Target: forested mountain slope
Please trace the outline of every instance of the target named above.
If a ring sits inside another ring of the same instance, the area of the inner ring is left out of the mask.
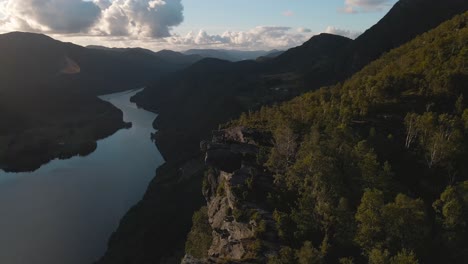
[[[468,2],[464,0],[399,0],[392,8],[378,23],[367,30],[353,41],[349,41],[344,46],[334,49],[334,53],[326,53],[329,60],[317,60],[317,53],[312,53],[317,46],[308,44],[313,42],[312,40],[299,47],[291,49],[272,61],[269,70],[273,72],[284,72],[293,71],[301,73],[302,82],[311,89],[315,89],[321,86],[333,84],[337,82],[342,81],[358,71],[372,61],[378,58],[384,53],[405,43],[417,36],[435,27],[456,15],[468,10]],[[324,48],[330,49],[337,44],[329,43]]]
[[[377,24],[369,29],[355,40],[347,49],[340,59],[344,64],[347,69],[345,73],[349,76],[362,68],[372,61],[380,57],[383,53],[399,46],[411,40],[416,36],[425,32],[429,29],[433,28],[455,15],[468,10],[468,2],[464,0],[399,0],[389,13]]]
[[[301,46],[289,50],[274,59],[263,62],[245,62],[230,63],[221,60],[209,59],[205,62],[201,61],[184,70],[157,80],[143,92],[133,98],[136,103],[144,108],[157,111],[159,115],[156,125],[160,132],[160,146],[164,155],[169,158],[177,145],[190,149],[196,148],[201,137],[208,135],[210,130],[230,117],[233,118],[241,112],[259,108],[260,106],[290,99],[307,91],[317,89],[325,85],[332,85],[343,80],[386,52],[433,28],[456,15],[468,11],[468,2],[461,0],[404,0],[398,2],[384,18],[354,41],[343,37],[324,34],[315,36]],[[187,140],[182,143],[181,137],[171,137],[173,131],[180,131]],[[199,102],[196,109],[186,101]]]
[[[209,202],[208,207],[197,214],[187,245],[187,252],[193,255],[209,257],[211,261],[289,263],[465,263],[468,258],[468,231],[466,227],[468,215],[468,102],[468,13],[456,17],[433,30],[386,54],[343,83],[305,94],[281,105],[263,108],[259,111],[243,115],[214,137],[213,142],[207,145],[207,163],[213,167],[207,174],[204,192]],[[238,235],[233,226],[249,225],[255,232],[248,236],[244,235],[235,245],[222,240]],[[214,206],[224,199],[231,201],[222,213],[226,215],[224,224],[219,229],[216,220],[220,213]],[[194,243],[194,238],[203,238],[209,241]],[[233,249],[244,254],[231,254]],[[212,243],[209,234],[214,234]]]

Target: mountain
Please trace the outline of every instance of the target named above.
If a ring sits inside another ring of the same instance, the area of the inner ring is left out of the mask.
[[[317,88],[323,85],[333,84],[340,80],[336,72],[336,56],[354,42],[350,39],[345,37],[323,33],[313,37],[302,45],[298,47],[290,49],[267,63],[266,67],[269,72],[275,73],[294,72],[300,75],[304,85]]]
[[[253,87],[261,87],[258,78],[260,73],[258,65],[255,61],[230,62],[222,60],[209,58],[198,62],[184,70],[161,78],[157,83],[157,87],[172,87],[168,89],[155,89],[149,88],[133,97],[132,101],[137,102],[139,106],[161,113],[168,113],[157,118],[154,126],[167,128],[158,133],[158,137],[166,137],[163,135],[178,135],[178,140],[158,141],[158,147],[166,159],[185,156],[181,153],[192,153],[198,149],[197,139],[204,136],[209,131],[216,128],[218,124],[233,117],[255,104],[264,104],[256,101],[254,93],[270,94],[274,93],[268,90],[261,91]],[[181,151],[176,155],[175,148]],[[262,96],[262,100],[267,100],[266,96]],[[200,117],[209,116],[208,120]],[[174,105],[176,101],[178,106]]]
[[[282,50],[275,50],[277,49],[269,51],[265,56],[264,54],[264,57],[273,58],[277,57],[284,53],[286,51]]]
[[[158,137],[165,140],[157,140],[159,149],[168,160],[184,157],[180,153],[192,153],[198,150],[198,139],[205,137],[221,123],[235,117],[242,112],[258,108],[262,106],[286,100],[304,92],[303,77],[302,73],[292,69],[303,69],[309,60],[311,65],[322,65],[317,69],[329,69],[325,65],[331,61],[331,57],[339,50],[349,44],[352,40],[343,37],[326,34],[321,34],[312,38],[302,46],[288,51],[270,61],[263,62],[250,60],[235,62],[210,58],[204,59],[181,71],[162,77],[154,84],[132,98],[139,106],[161,113],[155,121],[155,127],[159,128]],[[317,70],[317,82],[329,84],[336,83],[335,79]]]
[[[199,55],[193,54],[195,55],[189,55],[183,54],[179,52],[176,52],[168,50],[162,50],[155,53],[156,56],[168,62],[185,67],[189,66],[203,59],[203,57]]]
[[[409,41],[416,36],[425,32],[429,29],[433,28],[462,11],[468,10],[468,2],[464,0],[448,0],[444,1],[438,0],[399,0],[386,16],[360,36],[350,45],[340,59],[347,68],[344,72],[349,75],[361,69],[371,61],[377,59],[380,55]]]
[[[163,138],[167,135],[176,136],[173,140],[158,140],[158,147],[168,160],[181,157],[181,153],[192,153],[198,149],[198,139],[205,137],[221,123],[235,117],[240,113],[276,102],[283,101],[298,95],[304,91],[303,76],[299,70],[315,65],[317,69],[316,76],[316,82],[322,84],[334,84],[337,80],[326,72],[330,67],[333,55],[352,41],[343,37],[326,34],[321,34],[312,38],[302,46],[288,51],[270,61],[262,62],[249,60],[236,62],[210,58],[204,59],[181,71],[165,76],[136,96],[132,100],[142,107],[161,113],[155,121],[155,127],[161,128],[158,137]],[[210,117],[200,120],[200,116]]]
[[[286,71],[299,71],[314,65],[330,61],[336,53],[337,51],[342,49],[353,42],[351,39],[345,37],[324,33],[323,33],[313,37],[302,45],[288,50],[275,58],[272,63],[275,68],[282,68]]]
[[[461,12],[468,10],[468,2],[463,0],[402,0],[397,2],[385,16],[375,25],[366,31],[353,41],[348,40],[345,46],[338,49],[330,49],[328,53],[329,57],[325,60],[317,60],[320,51],[314,43],[319,41],[315,37],[299,47],[288,50],[271,62],[272,71],[298,71],[303,73],[305,85],[315,88],[345,79],[361,69],[370,62],[376,59],[386,52],[403,44]],[[328,35],[329,41],[333,37]],[[323,48],[327,48],[326,44]]]
[[[256,59],[256,61],[261,62],[265,62],[273,59],[279,56],[285,52],[286,51],[273,50],[268,53],[268,54],[261,56]]]
[[[28,82],[32,84],[42,80],[50,79],[56,76],[60,73],[66,64],[66,56],[61,43],[43,35],[32,34],[16,32],[7,34],[0,35],[0,59],[2,63],[0,65],[0,72],[1,76],[0,80],[2,89],[15,88],[6,84],[10,83],[14,84]],[[25,75],[29,78],[24,78]]]
[[[192,229],[187,238],[185,263],[465,263],[468,256],[468,231],[466,227],[468,212],[468,110],[466,85],[468,81],[467,46],[468,40],[468,11],[380,57],[343,83],[304,94],[280,105],[245,114],[222,129],[214,132],[211,141],[201,143],[207,166],[203,187],[207,205],[194,214]]]
[[[262,106],[292,98],[306,91],[320,88],[321,86],[334,84],[345,79],[351,73],[360,69],[358,60],[367,63],[371,62],[372,57],[363,60],[363,56],[355,55],[362,51],[370,51],[374,54],[381,54],[430,29],[439,23],[452,17],[456,12],[460,13],[468,9],[468,2],[456,0],[445,1],[431,0],[423,3],[418,0],[405,0],[396,4],[384,18],[354,41],[345,37],[323,34],[315,36],[301,46],[289,50],[274,59],[264,62],[228,62],[221,60],[201,61],[184,70],[161,79],[133,99],[140,106],[158,111],[159,115],[156,124],[159,130],[159,136],[163,139],[166,129],[171,136],[176,130],[180,136],[173,142],[169,139],[161,140],[159,147],[169,160],[172,152],[178,153],[173,146],[183,145],[185,149],[196,149],[198,145],[197,141],[189,139],[203,135],[207,136],[211,129],[243,112],[258,108]],[[190,102],[202,102],[194,109],[191,104],[180,104],[186,101],[186,94],[190,94]],[[429,23],[421,23],[411,24],[410,19],[421,16],[422,21],[436,21]],[[403,38],[394,31],[405,27],[402,22],[408,22]],[[430,11],[422,18],[421,14],[416,15],[418,6]],[[207,120],[200,120],[199,116],[208,116]],[[386,42],[380,42],[384,33]],[[164,105],[160,102],[164,97]],[[187,138],[186,142],[180,138]]]
[[[194,63],[202,59],[204,57],[197,55],[186,55],[179,52],[168,50],[163,50],[156,52],[147,49],[137,48],[110,48],[102,46],[90,45],[86,48],[101,50],[113,51],[122,52],[128,52],[135,51],[146,54],[146,55],[164,60],[168,65],[172,64],[179,65],[183,68],[189,66]]]
[[[357,40],[349,40],[341,37],[328,35],[316,36],[308,43],[323,43],[324,46],[309,45],[287,51],[273,60],[253,62],[231,62],[220,60],[203,60],[171,76],[166,76],[133,98],[140,106],[158,111],[159,115],[154,125],[160,131],[153,137],[168,162],[158,170],[156,179],[150,184],[144,199],[133,208],[124,218],[109,242],[108,253],[97,263],[122,263],[157,262],[169,259],[173,261],[179,257],[190,225],[190,216],[186,211],[202,206],[203,197],[194,189],[202,184],[204,154],[199,154],[200,140],[209,138],[213,129],[245,112],[255,111],[265,105],[272,105],[325,85],[332,85],[347,78],[377,57],[435,27],[440,23],[467,10],[467,2],[455,0],[448,1],[438,0],[421,1],[417,0],[401,0],[384,19]],[[205,143],[201,145],[204,150],[214,147],[221,163],[234,157],[236,164],[265,159],[261,154],[257,157],[251,155],[251,148],[245,149],[244,143],[249,143],[249,137],[234,131],[225,136],[220,132],[216,132],[220,144]],[[307,114],[304,110],[313,100],[298,104],[287,113],[296,115]],[[195,226],[207,226],[203,211],[194,216]],[[274,116],[262,109],[258,115],[267,114],[265,118],[274,120]],[[402,37],[395,34],[395,28],[406,28]],[[213,181],[218,180],[216,167],[213,173],[207,172]],[[310,246],[304,248],[304,254],[318,251]],[[250,243],[253,249],[263,248],[261,243]],[[206,232],[194,232],[200,238],[207,238]],[[287,68],[277,61],[284,60],[291,63]],[[356,119],[350,126],[369,121]],[[433,10],[434,12],[415,14],[418,10]],[[293,129],[309,129],[311,124],[307,124]],[[328,94],[316,92],[316,96],[327,98]],[[198,247],[210,244],[201,239]],[[286,249],[285,254],[295,255],[294,251]],[[323,50],[327,51],[327,58],[320,56]],[[272,143],[271,138],[265,137],[267,145]],[[367,87],[373,87],[373,83],[362,83]],[[385,113],[382,117],[391,119],[391,115]],[[312,241],[315,247],[323,241]],[[369,54],[357,56],[367,49]],[[415,18],[421,19],[424,23],[414,22]],[[275,111],[275,115],[282,116],[281,111]],[[331,43],[335,50],[327,50]],[[206,195],[207,180],[203,184]],[[341,150],[339,145],[330,149]],[[379,41],[385,35],[386,42]],[[316,78],[323,74],[328,78]],[[287,208],[297,204],[285,204]],[[238,153],[229,153],[232,148]],[[172,224],[173,219],[177,219],[177,224]],[[284,225],[290,223],[286,217]],[[272,226],[267,220],[266,227]],[[364,96],[360,93],[351,96]],[[166,200],[172,203],[159,203]],[[352,246],[349,251],[356,252]],[[210,199],[217,196],[207,195]],[[329,164],[326,159],[322,164]],[[274,194],[271,199],[276,202]],[[388,133],[385,137],[392,138]],[[149,234],[143,237],[139,234]],[[295,66],[294,61],[300,62]],[[415,169],[414,174],[420,173]]]
[[[256,51],[247,51],[235,50],[213,49],[192,49],[184,52],[184,54],[189,55],[198,55],[207,58],[213,58],[230,61],[235,62],[245,60],[254,60],[259,57],[264,56],[277,51],[262,51],[264,50]]]
[[[96,95],[142,87],[162,75],[182,69],[200,58],[169,52],[154,53],[141,49],[110,50],[106,49],[91,49],[68,43],[61,42],[40,34],[13,32],[0,35],[0,105],[2,125],[0,129],[0,167],[12,171],[33,170],[52,159],[59,157],[65,158],[80,153],[84,155],[94,150],[96,140],[107,136],[128,125],[123,122],[121,111],[111,105],[96,98]]]
[[[104,49],[91,49],[68,43],[59,42],[43,35],[30,33],[14,32],[0,35],[0,53],[2,76],[0,84],[15,83],[25,83],[33,84],[46,82],[51,83],[63,83],[67,86],[73,86],[81,92],[87,91],[91,93],[98,94],[126,89],[130,86],[142,86],[161,75],[181,69],[195,62],[197,58],[191,57],[168,55],[167,52],[162,52],[158,55],[143,49],[126,49],[122,50]],[[62,74],[70,64],[74,66],[76,70],[80,70],[75,74]],[[29,78],[22,78],[25,74]],[[16,88],[8,85],[12,89]]]

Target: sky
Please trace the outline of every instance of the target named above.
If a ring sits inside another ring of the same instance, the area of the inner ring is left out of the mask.
[[[0,0],[0,33],[19,31],[42,33],[58,39],[84,45],[100,45],[112,47],[141,47],[156,50],[166,49],[183,50],[194,48],[216,48],[250,50],[258,50],[285,49],[300,45],[314,35],[325,32],[355,38],[382,18],[397,0]]]

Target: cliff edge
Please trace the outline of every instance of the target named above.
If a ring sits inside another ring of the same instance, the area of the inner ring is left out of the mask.
[[[205,174],[203,193],[208,205],[203,211],[205,220],[208,224],[206,230],[193,230],[199,227],[194,217],[194,227],[189,235],[186,250],[187,254],[181,263],[264,263],[268,257],[278,251],[279,245],[272,213],[269,209],[263,194],[273,184],[273,178],[264,174],[262,169],[256,165],[260,151],[259,142],[265,143],[269,137],[252,130],[239,127],[214,132],[213,139],[208,142],[202,142],[201,147],[202,151],[206,153],[205,162],[209,169]],[[196,239],[196,234],[201,232],[211,233],[210,242],[203,248],[198,247],[201,239]]]

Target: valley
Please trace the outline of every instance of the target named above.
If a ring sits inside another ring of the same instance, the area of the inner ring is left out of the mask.
[[[125,213],[141,198],[157,167],[164,163],[163,158],[151,142],[150,135],[154,130],[151,125],[156,115],[138,108],[128,100],[138,91],[134,91],[106,95],[99,97],[120,111],[120,118],[132,125],[122,129],[97,142],[92,152],[62,160],[58,159],[53,160],[33,172],[8,173],[0,170],[0,206],[2,213],[0,221],[0,231],[3,235],[0,239],[0,262],[13,264],[28,263],[46,264],[55,263],[66,263],[73,264],[92,263],[105,252],[108,239]]]
[[[258,26],[248,31],[210,35],[202,29],[198,35],[190,31],[185,37],[171,31],[177,23],[159,29],[160,18],[143,25],[141,21],[167,8],[182,10],[182,0],[140,1],[138,7],[114,9],[121,2],[85,1],[102,11],[101,19],[123,19],[123,24],[96,23],[84,36],[101,40],[82,46],[56,40],[42,34],[15,32],[0,35],[0,231],[0,263],[109,264],[181,263],[186,264],[231,263],[303,264],[308,263],[373,264],[464,263],[467,258],[468,170],[466,163],[468,130],[467,86],[468,82],[468,1],[457,0],[344,1],[346,6],[334,7],[335,17],[373,18],[373,25],[358,32],[330,27],[313,33],[309,28]],[[278,12],[284,21],[298,19],[302,13],[287,10]],[[274,49],[264,43],[287,43],[285,48]],[[146,48],[138,48],[127,43],[144,43]],[[116,43],[116,48],[106,47],[101,43]],[[164,47],[155,52],[149,47]],[[333,6],[327,2],[316,7]]]
[[[170,199],[175,207],[185,205],[186,201],[199,201],[190,208],[200,207],[204,205],[199,189],[204,177],[203,172],[195,171],[190,177],[180,173],[180,168],[195,160],[203,160],[206,154],[200,151],[200,141],[210,140],[213,131],[239,117],[243,120],[248,112],[261,110],[263,106],[274,106],[306,92],[316,90],[323,86],[338,84],[381,55],[431,29],[458,13],[468,10],[468,3],[459,0],[447,2],[432,0],[424,6],[427,13],[420,13],[422,1],[416,0],[398,2],[385,17],[355,40],[327,34],[316,35],[301,46],[289,50],[272,60],[231,62],[214,59],[205,59],[173,75],[163,77],[143,92],[132,98],[140,107],[157,111],[159,115],[153,126],[159,130],[154,141],[168,162],[156,172],[157,176],[148,189],[144,199],[127,214],[109,245],[109,250],[100,263],[125,263],[124,259],[142,259],[155,260],[169,258],[181,258],[186,237],[180,228],[190,226],[191,215],[181,211],[166,210],[167,204],[159,205],[156,201]],[[188,194],[184,198],[167,193],[176,192],[180,189]],[[180,222],[183,216],[185,224],[171,224],[170,219],[177,218]],[[415,19],[421,22],[416,24],[401,24],[401,20],[408,21]],[[138,240],[136,234],[149,233],[153,235]],[[288,88],[286,92],[273,89],[284,84]],[[170,241],[157,237],[165,237],[168,233],[172,234]],[[396,34],[406,25],[405,35]],[[168,223],[163,227],[152,223]],[[164,210],[164,214],[157,214],[159,208]],[[306,103],[297,109],[307,107]],[[130,229],[134,232],[121,232]],[[141,220],[144,224],[136,226]],[[160,192],[161,188],[168,192]]]

